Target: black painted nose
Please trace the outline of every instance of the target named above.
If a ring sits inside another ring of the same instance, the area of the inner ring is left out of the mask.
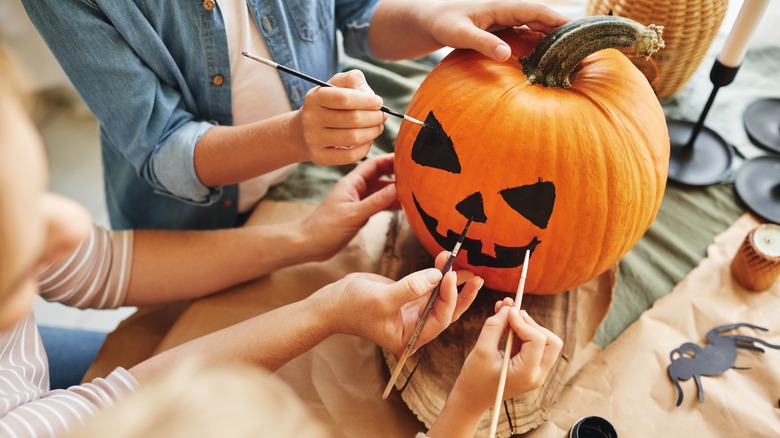
[[[486,223],[487,219],[484,210],[483,198],[480,192],[476,192],[461,200],[454,208],[467,219],[472,218],[474,222]]]

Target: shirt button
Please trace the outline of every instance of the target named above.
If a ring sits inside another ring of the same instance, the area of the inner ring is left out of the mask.
[[[205,0],[203,3],[203,7],[207,10],[211,11],[212,10],[215,8],[215,1],[213,0]]]
[[[301,99],[301,93],[299,88],[298,87],[294,87],[293,90],[293,96],[296,101]]]
[[[271,32],[273,30],[271,22],[268,16],[263,16],[262,20],[263,24],[263,27],[269,32]]]
[[[234,204],[234,200],[230,198],[224,200],[223,204],[224,208],[231,208]]]
[[[219,74],[217,75],[215,75],[212,79],[212,83],[216,86],[221,86],[224,82],[224,76]]]

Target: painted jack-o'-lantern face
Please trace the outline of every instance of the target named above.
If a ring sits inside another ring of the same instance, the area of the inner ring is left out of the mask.
[[[478,223],[488,223],[488,218],[485,211],[485,196],[496,197],[496,202],[504,202],[514,213],[507,210],[503,213],[519,215],[516,219],[524,218],[541,230],[545,229],[552,213],[555,200],[555,187],[553,183],[540,180],[526,184],[528,177],[523,178],[521,169],[517,170],[519,186],[503,188],[492,194],[497,187],[490,188],[491,192],[484,195],[480,190],[469,194],[456,202],[453,209],[461,214],[466,222],[469,218]],[[459,160],[458,153],[449,137],[431,111],[426,120],[426,124],[437,129],[422,129],[414,142],[411,153],[412,160],[419,165],[459,175],[464,172]],[[461,247],[466,252],[468,265],[495,268],[516,268],[522,265],[526,250],[533,251],[540,242],[536,235],[526,244],[505,246],[494,242],[493,251],[487,253],[482,251],[483,242],[466,236]],[[427,212],[413,192],[412,195],[415,208],[427,230],[438,245],[444,248],[453,248],[458,236],[453,230],[447,230],[447,235],[441,234],[437,231],[439,220]],[[472,165],[465,173],[486,171]],[[474,175],[474,180],[479,180],[478,175]]]
[[[620,52],[608,50],[599,51],[584,60],[570,89],[528,84],[517,58],[528,53],[541,39],[539,33],[512,31],[499,34],[513,48],[513,57],[507,62],[493,61],[473,51],[455,50],[433,69],[414,96],[407,111],[412,117],[421,118],[434,129],[403,123],[396,142],[395,173],[400,200],[410,226],[424,247],[432,254],[451,250],[469,218],[474,218],[454,265],[483,277],[488,288],[513,294],[517,287],[526,249],[532,250],[525,292],[546,294],[562,292],[590,280],[617,262],[637,241],[653,221],[663,195],[668,161],[668,137],[663,112],[644,76]]]

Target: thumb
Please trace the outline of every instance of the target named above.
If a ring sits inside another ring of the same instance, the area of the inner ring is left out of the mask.
[[[390,285],[389,298],[392,303],[399,308],[405,304],[421,297],[432,291],[439,283],[443,277],[442,273],[438,269],[432,268],[415,272]]]
[[[477,341],[476,345],[489,351],[493,351],[497,349],[498,345],[506,330],[509,315],[511,307],[508,306],[504,306],[494,315],[487,319]]]

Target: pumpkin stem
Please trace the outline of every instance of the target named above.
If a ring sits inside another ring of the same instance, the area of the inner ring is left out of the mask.
[[[546,86],[567,88],[571,86],[570,74],[585,57],[597,51],[608,48],[616,48],[631,58],[641,56],[647,58],[658,50],[664,47],[664,42],[661,38],[663,27],[652,24],[646,27],[629,18],[613,16],[593,16],[570,21],[556,29],[541,40],[537,46],[527,56],[519,58],[529,82]]]

